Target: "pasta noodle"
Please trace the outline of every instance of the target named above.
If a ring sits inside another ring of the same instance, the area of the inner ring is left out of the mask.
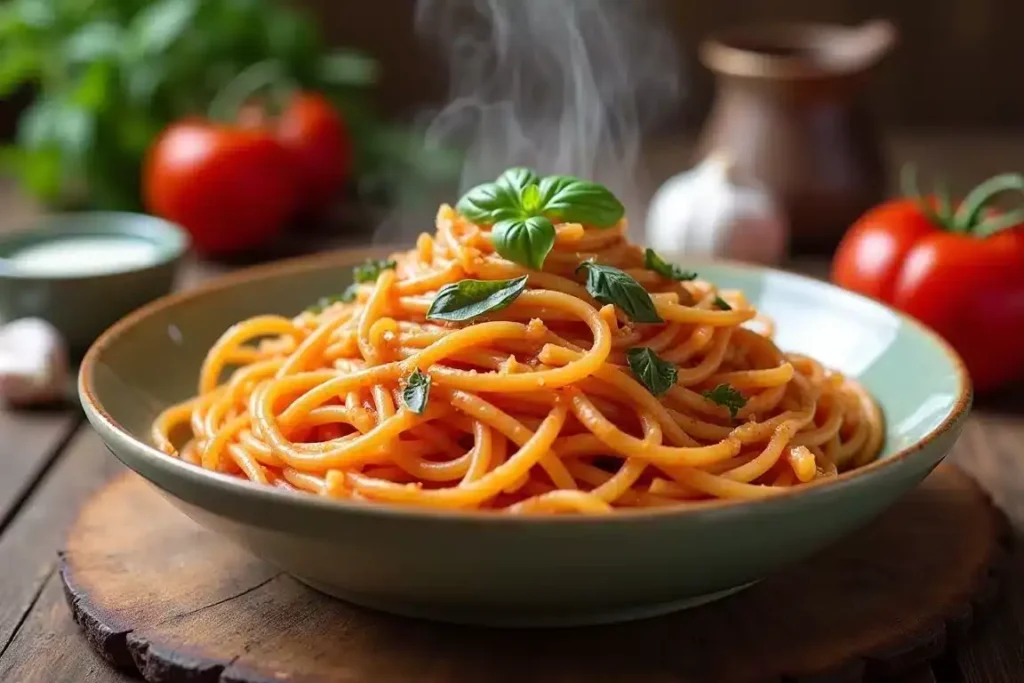
[[[262,315],[232,325],[209,351],[200,372],[197,396],[160,414],[151,428],[155,445],[170,456],[264,485],[365,502],[456,509],[483,509],[515,514],[550,513],[607,514],[617,509],[688,505],[701,500],[762,498],[860,466],[876,458],[883,440],[882,415],[864,388],[806,356],[782,353],[771,340],[773,322],[757,313],[740,291],[719,291],[711,281],[666,276],[645,266],[645,251],[626,240],[624,219],[607,229],[561,222],[542,270],[526,268],[497,254],[492,229],[477,225],[446,204],[438,211],[435,235],[422,234],[413,250],[397,254],[349,293],[353,301],[333,301],[290,317]],[[514,282],[526,275],[525,285],[512,301],[465,322],[446,322],[426,317],[443,289],[465,280]],[[635,323],[621,306],[597,301],[579,268],[591,259],[626,274],[646,290],[661,322]],[[663,387],[633,364],[646,360],[661,369]]]

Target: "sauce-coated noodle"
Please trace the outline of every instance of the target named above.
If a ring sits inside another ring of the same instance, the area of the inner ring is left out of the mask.
[[[865,464],[877,456],[883,439],[882,417],[874,401],[859,385],[804,356],[783,354],[771,341],[772,322],[757,313],[740,292],[722,291],[701,280],[678,282],[645,269],[644,252],[624,239],[624,222],[607,230],[562,223],[543,272],[528,270],[495,254],[488,228],[474,225],[445,205],[438,212],[436,235],[422,235],[412,251],[395,255],[396,267],[382,270],[375,282],[360,284],[355,299],[294,317],[260,316],[236,324],[211,348],[200,373],[198,397],[168,409],[153,423],[153,441],[164,452],[197,465],[267,485],[362,501],[457,509],[490,509],[516,514],[547,513],[607,514],[618,508],[684,505],[707,498],[757,499]],[[529,275],[527,289],[509,306],[466,324],[431,322],[424,317],[440,287],[463,279],[502,280]],[[628,273],[648,291],[663,323],[635,324],[617,308],[595,302],[574,270],[590,257]],[[678,368],[676,383],[658,397],[630,372],[626,351],[644,346]],[[406,379],[417,368],[431,378],[426,410],[415,414],[402,397]],[[706,394],[725,383],[746,399],[735,415]],[[188,440],[172,440],[186,430]]]

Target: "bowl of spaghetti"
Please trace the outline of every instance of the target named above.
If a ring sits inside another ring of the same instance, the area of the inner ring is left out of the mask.
[[[764,268],[719,262],[676,263],[628,241],[621,203],[602,186],[567,176],[539,177],[529,169],[512,169],[438,211],[435,230],[421,235],[413,248],[342,251],[249,269],[152,303],[115,324],[93,345],[82,365],[78,386],[86,414],[114,455],[157,487],[186,514],[318,590],[373,609],[445,621],[511,626],[590,624],[650,616],[720,598],[816,552],[877,516],[934,469],[956,441],[971,403],[970,383],[958,356],[933,332],[878,303],[812,279]]]

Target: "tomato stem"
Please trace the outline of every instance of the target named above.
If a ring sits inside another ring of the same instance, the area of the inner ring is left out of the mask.
[[[914,200],[927,219],[937,225],[947,227],[948,214],[950,211],[948,197],[939,200],[939,214],[934,210],[930,203],[922,197],[917,180],[917,166],[912,163],[907,163],[901,169],[900,182],[902,194]]]
[[[263,89],[272,88],[279,93],[282,88],[295,89],[294,83],[286,74],[282,63],[274,58],[252,64],[241,71],[218,92],[211,102],[208,111],[208,117],[212,120],[231,123],[237,119],[239,111],[254,94]]]
[[[1007,173],[995,176],[983,182],[973,189],[960,204],[953,218],[953,227],[955,231],[987,235],[1020,223],[1019,219],[1012,223],[1004,224],[1021,211],[1014,212],[979,221],[985,210],[996,197],[1009,192],[1024,193],[1024,175],[1017,173]]]

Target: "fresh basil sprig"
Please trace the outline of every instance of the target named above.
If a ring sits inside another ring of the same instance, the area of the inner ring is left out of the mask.
[[[454,322],[464,322],[488,313],[500,310],[508,306],[525,290],[528,277],[524,275],[516,279],[496,281],[485,281],[468,279],[446,285],[439,290],[426,315],[427,319]]]
[[[630,348],[626,353],[627,363],[634,376],[655,396],[660,396],[670,389],[676,382],[678,377],[678,370],[675,365],[663,360],[651,349],[647,347]]]
[[[492,238],[496,252],[508,260],[533,269],[540,269],[554,245],[555,237],[554,222],[577,222],[600,228],[612,227],[623,217],[624,208],[617,198],[604,186],[570,176],[553,176],[542,179],[532,169],[516,167],[506,170],[495,182],[478,185],[467,192],[455,206],[463,216],[481,225],[493,225]]]
[[[394,269],[397,265],[395,260],[391,259],[382,260],[376,259],[366,259],[363,264],[358,265],[353,268],[353,278],[356,283],[364,283],[375,282],[383,270]]]
[[[431,377],[417,369],[405,379],[405,385],[402,391],[402,399],[406,406],[414,413],[421,415],[425,412],[427,406],[431,384]]]
[[[590,260],[580,264],[575,272],[586,271],[586,280],[585,287],[592,297],[601,303],[612,304],[620,308],[632,321],[640,323],[656,323],[663,322],[648,292],[633,278],[622,270],[609,266],[602,265]]]
[[[540,205],[542,213],[560,222],[576,222],[600,228],[611,228],[623,217],[624,208],[617,198],[605,187],[599,184],[570,176],[551,176],[543,179],[540,183]]]
[[[677,281],[690,281],[695,280],[699,275],[695,272],[683,269],[673,264],[667,262],[651,248],[646,248],[644,256],[644,268],[655,272],[663,277]]]
[[[504,219],[495,224],[492,230],[492,240],[496,250],[506,259],[539,271],[547,255],[554,246],[555,230],[550,220],[542,216],[533,216],[525,219]]]
[[[737,390],[728,384],[723,383],[710,390],[704,391],[702,395],[706,398],[719,405],[728,409],[732,418],[735,418],[739,410],[743,408],[747,403],[747,399]]]

